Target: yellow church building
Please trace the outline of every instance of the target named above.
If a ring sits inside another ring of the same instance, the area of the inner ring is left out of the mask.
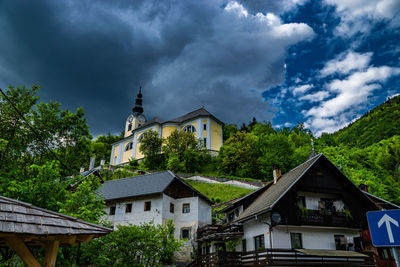
[[[215,154],[218,152],[223,143],[223,137],[222,133],[224,124],[204,108],[195,110],[177,118],[165,121],[157,117],[147,121],[143,113],[141,87],[136,99],[135,106],[132,110],[132,112],[127,118],[125,122],[125,133],[123,139],[112,144],[110,163],[113,166],[127,163],[131,160],[138,160],[144,157],[139,149],[141,140],[146,132],[152,130],[158,133],[160,138],[167,138],[173,131],[186,131],[191,132],[199,139],[203,140],[206,149]]]

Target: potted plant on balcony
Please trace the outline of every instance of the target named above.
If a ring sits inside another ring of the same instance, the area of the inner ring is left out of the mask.
[[[306,207],[302,206],[299,206],[299,209],[300,215],[303,219],[307,219],[309,211]]]

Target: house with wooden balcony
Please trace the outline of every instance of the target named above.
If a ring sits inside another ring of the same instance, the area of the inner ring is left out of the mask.
[[[373,200],[354,184],[323,154],[315,155],[286,174],[281,175],[279,170],[274,170],[274,180],[265,186],[244,197],[235,201],[220,211],[225,214],[225,223],[218,231],[213,233],[210,228],[206,231],[200,228],[198,232],[199,250],[204,254],[211,254],[226,251],[226,242],[230,240],[237,242],[235,258],[230,256],[231,264],[246,263],[260,264],[284,259],[288,261],[302,259],[316,260],[304,264],[312,264],[330,259],[331,263],[351,260],[359,263],[367,262],[365,266],[373,265],[371,258],[361,253],[364,249],[359,233],[368,228],[366,212],[379,209]],[[286,257],[279,257],[280,253]],[[232,224],[238,227],[232,228]]]

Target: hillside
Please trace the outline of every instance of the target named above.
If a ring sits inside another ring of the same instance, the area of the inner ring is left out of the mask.
[[[359,119],[342,129],[332,134],[336,143],[349,146],[366,147],[385,139],[387,139],[395,135],[400,133],[400,95],[399,95],[388,100],[365,114]]]

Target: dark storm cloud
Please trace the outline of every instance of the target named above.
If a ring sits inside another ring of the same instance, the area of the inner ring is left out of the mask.
[[[253,115],[260,120],[270,120],[274,112],[261,96],[263,90],[283,80],[286,47],[312,37],[314,32],[305,24],[282,24],[276,15],[252,15],[241,5],[234,2],[201,1],[103,1],[5,1],[0,4],[0,85],[3,89],[9,84],[38,84],[42,86],[40,94],[44,101],[53,100],[61,102],[65,108],[74,109],[79,106],[84,106],[93,135],[109,132],[117,133],[122,130],[123,121],[130,111],[140,82],[143,81],[144,109],[148,117],[157,116],[169,119],[186,113],[203,105],[223,121],[238,123],[250,120]]]

